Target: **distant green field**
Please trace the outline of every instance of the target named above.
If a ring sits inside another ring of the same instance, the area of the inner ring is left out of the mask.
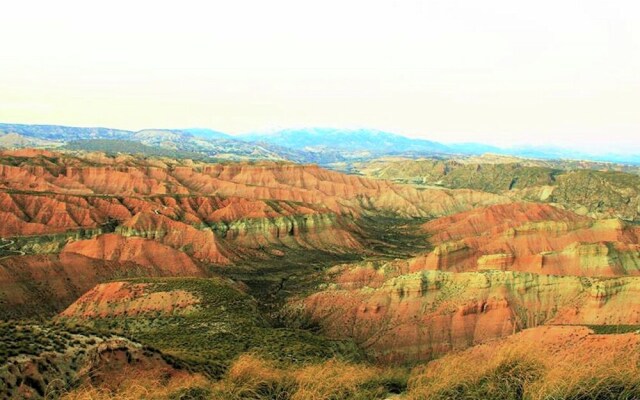
[[[187,158],[208,161],[215,161],[214,159],[201,153],[170,149],[159,147],[149,146],[138,142],[126,140],[96,139],[89,140],[78,140],[67,143],[63,148],[70,150],[95,151],[102,152],[112,155],[119,153],[134,154],[142,154],[148,156],[176,158]]]
[[[640,325],[587,325],[587,327],[593,330],[597,334],[620,334],[636,332],[640,331]]]

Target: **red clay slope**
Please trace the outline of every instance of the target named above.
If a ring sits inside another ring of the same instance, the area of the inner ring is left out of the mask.
[[[510,335],[522,329],[543,324],[640,325],[640,277],[603,278],[549,275],[508,271],[461,272],[423,271],[412,273],[400,273],[395,261],[381,265],[362,264],[340,267],[318,293],[311,295],[301,301],[307,316],[321,327],[324,333],[332,337],[353,339],[376,358],[389,361],[424,360],[452,351],[463,349],[492,339]]]
[[[105,234],[92,239],[72,242],[65,246],[62,253],[70,253],[79,254],[93,259],[111,261],[122,263],[131,262],[145,267],[164,266],[165,270],[172,275],[179,276],[188,276],[199,275],[201,271],[187,254],[153,240],[134,237],[126,238],[116,234]]]
[[[91,256],[102,256],[99,250],[88,248],[83,244],[74,244],[58,255],[31,255],[4,258],[0,260],[0,289],[2,305],[0,309],[0,318],[5,319],[37,315],[47,316],[60,311],[98,283],[117,278],[181,276],[205,276],[204,272],[180,252],[150,240],[134,238],[124,239],[127,243],[123,246],[125,252],[118,255],[114,253],[103,255],[113,259],[91,258]],[[96,243],[96,248],[109,249],[105,243]],[[73,250],[87,253],[90,257],[77,253],[68,250]],[[160,256],[164,256],[159,262],[155,259]],[[94,239],[99,242],[103,239]]]
[[[638,228],[618,220],[596,220],[548,205],[521,203],[491,206],[433,220],[423,225],[435,249],[413,259],[338,265],[328,272],[326,284],[316,293],[302,300],[307,315],[322,327],[326,334],[340,338],[352,338],[379,359],[400,361],[426,359],[512,334],[520,329],[544,324],[631,325],[640,324],[640,252]]]
[[[431,190],[419,191],[414,188],[325,170],[313,165],[300,165],[281,163],[236,163],[216,164],[198,163],[190,160],[148,159],[131,156],[108,157],[103,154],[87,154],[78,156],[62,153],[22,152],[0,152],[0,237],[26,236],[72,232],[84,229],[95,234],[108,231],[118,224],[117,233],[127,237],[136,236],[153,239],[186,253],[195,259],[223,265],[247,257],[254,258],[259,252],[280,254],[282,250],[262,251],[270,247],[312,249],[334,252],[359,251],[363,248],[357,227],[353,224],[352,217],[367,213],[412,216],[440,215],[469,209],[477,205],[508,201],[505,197],[467,190]]]
[[[550,205],[529,203],[513,203],[477,209],[430,221],[423,226],[430,237],[430,241],[435,247],[434,251],[415,260],[411,267],[412,271],[435,269],[451,271],[469,271],[493,269],[523,271],[560,275],[613,276],[629,274],[640,275],[640,229],[619,220],[594,220]]]
[[[334,213],[358,213],[366,209],[397,212],[409,216],[441,215],[469,209],[479,204],[490,204],[510,201],[505,197],[469,190],[417,190],[409,186],[396,185],[385,181],[373,180],[326,170],[314,165],[301,165],[281,163],[239,163],[217,164],[196,163],[185,160],[148,160],[132,157],[110,158],[103,155],[86,155],[82,157],[53,153],[54,157],[10,157],[6,153],[0,153],[0,191],[39,192],[66,194],[101,195],[124,197],[141,197],[177,194],[196,196],[216,196],[260,200],[267,199],[320,205]],[[233,211],[226,216],[234,216]]]

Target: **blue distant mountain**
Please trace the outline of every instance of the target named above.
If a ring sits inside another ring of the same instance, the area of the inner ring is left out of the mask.
[[[422,139],[416,139],[378,130],[362,129],[309,128],[302,129],[287,129],[269,133],[257,133],[238,136],[243,140],[268,143],[279,146],[308,151],[368,152],[374,154],[386,154],[411,153],[451,153],[452,151],[449,147],[440,143]]]
[[[15,133],[23,136],[49,140],[71,141],[74,140],[102,139],[126,140],[134,133],[131,131],[98,127],[92,127],[88,128],[82,127],[74,127],[54,125],[42,125],[12,124],[0,123],[0,132],[5,133]]]
[[[218,131],[206,128],[189,128],[187,129],[181,129],[181,131],[188,133],[196,137],[199,137],[207,139],[227,139],[232,140],[236,138],[228,134]]]
[[[424,139],[410,138],[396,134],[372,129],[300,128],[302,129],[287,129],[266,133],[255,133],[238,136],[238,138],[249,141],[260,142],[306,152],[321,153],[325,156],[329,154],[338,154],[347,159],[351,159],[363,156],[363,152],[369,153],[368,157],[384,155],[402,155],[418,157],[422,156],[454,154],[465,155],[480,155],[488,153],[538,159],[579,159],[623,163],[640,163],[640,156],[629,154],[619,154],[603,151],[599,153],[585,152],[560,147],[548,146],[521,146],[505,148],[479,143],[449,143],[445,144]]]
[[[75,150],[85,149],[93,151],[115,149],[121,152],[139,152],[147,149],[149,154],[180,154],[184,156],[221,157],[228,159],[272,159],[276,160],[291,159],[304,159],[304,155],[288,152],[279,155],[279,149],[272,150],[268,148],[243,141],[220,132],[208,129],[146,129],[138,131],[133,131],[96,127],[76,127],[49,125],[6,124],[0,122],[0,148],[7,147],[23,147],[37,143],[39,147],[53,147],[58,148],[69,144]],[[46,142],[36,142],[32,139],[41,139]],[[167,153],[167,150],[176,150],[172,153]],[[130,144],[135,142],[144,146]]]
[[[364,160],[387,155],[414,157],[456,155],[478,155],[489,153],[539,159],[577,159],[623,163],[640,164],[640,155],[613,153],[604,149],[600,152],[582,152],[571,149],[549,146],[523,146],[504,148],[478,143],[459,143],[445,144],[424,139],[412,138],[388,132],[372,129],[305,128],[297,129],[287,129],[265,133],[256,133],[234,136],[206,128],[174,129],[148,129],[140,131],[131,131],[99,127],[91,128],[45,125],[7,124],[0,123],[0,148],[19,144],[23,147],[37,142],[39,147],[58,146],[77,140],[88,147],[97,145],[85,141],[98,140],[101,146],[105,145],[104,140],[116,141],[119,145],[124,141],[131,141],[153,146],[212,156],[224,155],[233,158],[277,159],[330,165],[337,162]],[[39,143],[33,139],[44,140]]]
[[[499,154],[504,151],[504,149],[494,146],[477,143],[455,143],[453,144],[447,144],[447,146],[453,153],[469,155],[478,155],[488,153],[492,153]]]

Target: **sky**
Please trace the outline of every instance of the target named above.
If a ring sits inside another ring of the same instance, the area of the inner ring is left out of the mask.
[[[127,129],[205,127],[231,133],[252,132],[282,128],[312,126],[378,129],[445,142],[479,142],[504,146],[528,144],[569,146],[582,150],[640,152],[640,22],[640,3],[636,0],[421,0],[383,0],[155,1],[43,1],[23,0],[4,3],[0,17],[0,122],[101,126]]]

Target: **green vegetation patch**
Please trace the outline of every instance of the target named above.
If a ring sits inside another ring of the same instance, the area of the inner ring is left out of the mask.
[[[546,167],[523,166],[518,164],[482,164],[480,165],[462,165],[442,177],[442,185],[452,188],[467,188],[488,191],[488,192],[499,193],[505,191],[543,185],[550,185],[554,183],[557,175],[563,171]]]
[[[449,400],[453,399],[478,400],[492,399],[511,400],[519,400],[523,399],[526,385],[540,378],[543,370],[542,366],[526,361],[513,359],[505,361],[476,380],[466,382],[462,381],[456,383],[452,386],[441,391],[430,397],[431,400]]]
[[[95,337],[104,337],[105,335],[98,333],[93,330],[82,327],[71,329],[61,326],[47,323],[45,324],[26,321],[21,322],[11,321],[2,321],[0,324],[0,365],[5,364],[10,358],[22,355],[28,355],[37,356],[45,352],[63,353],[72,348],[84,347],[95,344]]]
[[[97,139],[89,139],[73,141],[68,143],[62,148],[70,150],[74,150],[103,152],[111,156],[117,155],[118,153],[133,154],[141,154],[147,156],[160,157],[164,157],[176,159],[190,159],[206,161],[215,161],[215,159],[201,153],[146,145],[139,142],[127,140]]]
[[[603,378],[599,377],[591,377],[580,381],[570,389],[564,392],[561,396],[555,397],[552,395],[548,398],[560,398],[568,400],[598,400],[611,399],[630,400],[640,398],[640,380],[635,376],[608,376]]]
[[[118,334],[162,351],[169,359],[174,358],[177,364],[187,365],[196,370],[214,377],[220,376],[232,360],[242,353],[249,351],[282,364],[298,364],[338,357],[350,360],[359,360],[362,354],[351,341],[332,341],[303,329],[273,328],[259,311],[255,299],[237,288],[225,279],[194,279],[179,278],[174,279],[134,279],[131,283],[147,283],[149,292],[164,292],[176,290],[188,291],[200,299],[200,303],[196,309],[186,314],[170,314],[158,312],[151,312],[128,316],[123,315],[87,320],[81,318],[63,319],[62,323],[85,325],[106,332]]]
[[[633,333],[640,332],[640,325],[587,325],[587,327],[593,330],[597,334],[616,334]]]

